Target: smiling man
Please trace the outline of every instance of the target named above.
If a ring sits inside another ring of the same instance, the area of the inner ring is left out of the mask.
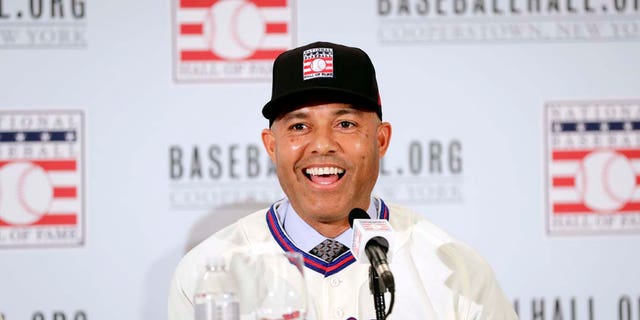
[[[375,317],[368,285],[368,264],[358,263],[349,250],[353,239],[353,231],[349,226],[348,215],[353,208],[363,208],[372,219],[387,219],[394,230],[395,241],[389,251],[393,258],[390,266],[395,276],[396,302],[390,319],[517,319],[513,309],[497,283],[491,269],[479,255],[429,222],[425,217],[402,207],[389,204],[371,194],[378,176],[380,160],[388,149],[391,136],[391,124],[382,121],[382,111],[374,67],[368,55],[360,49],[326,42],[317,42],[282,53],[274,62],[272,96],[261,112],[269,121],[269,128],[262,131],[262,141],[276,168],[278,179],[286,197],[263,210],[253,213],[213,235],[188,253],[181,261],[175,272],[169,297],[169,320],[193,319],[193,294],[208,256],[223,255],[229,262],[234,252],[246,253],[296,251],[302,253],[305,263],[305,276],[310,298],[309,319],[371,319]],[[251,276],[238,277],[242,288],[251,288]],[[247,309],[256,301],[242,301]]]
[[[324,103],[316,101],[302,106],[298,109],[276,117],[271,129],[265,129],[261,135],[267,151],[276,165],[279,181],[292,207],[304,222],[325,237],[334,238],[349,229],[348,214],[352,208],[368,208],[371,201],[370,195],[376,181],[375,175],[379,170],[379,161],[387,149],[391,133],[390,124],[381,122],[375,112],[357,109],[346,103]]]

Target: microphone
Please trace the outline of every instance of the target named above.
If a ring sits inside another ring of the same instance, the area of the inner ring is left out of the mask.
[[[370,262],[387,289],[392,293],[395,287],[393,275],[390,269],[387,254],[394,239],[393,230],[387,220],[381,219],[377,219],[371,220],[368,214],[363,209],[357,208],[353,208],[349,215],[349,225],[353,228],[354,232],[352,248],[352,254],[360,261],[364,263]]]

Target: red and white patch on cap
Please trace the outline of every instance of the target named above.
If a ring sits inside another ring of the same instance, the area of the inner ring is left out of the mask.
[[[333,77],[333,52],[332,48],[314,48],[303,51],[303,80],[307,80],[320,77],[331,78]]]

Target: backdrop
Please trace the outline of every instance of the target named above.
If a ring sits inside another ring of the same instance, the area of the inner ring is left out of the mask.
[[[393,124],[392,146],[385,158],[376,191],[384,200],[410,206],[485,255],[522,319],[640,319],[640,187],[640,4],[638,0],[391,0],[362,1],[224,0],[106,1],[68,0],[0,0],[0,319],[166,319],[166,298],[172,271],[184,252],[215,230],[282,196],[272,167],[260,141],[260,130],[268,125],[259,112],[270,96],[270,75],[273,58],[282,50],[320,40],[361,47],[370,55],[377,69],[385,120]]]

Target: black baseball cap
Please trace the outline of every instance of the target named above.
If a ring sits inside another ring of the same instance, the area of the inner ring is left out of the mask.
[[[326,103],[348,103],[359,109],[375,111],[382,120],[381,105],[374,67],[368,55],[361,49],[328,42],[315,42],[282,53],[275,59],[273,67],[272,94],[271,99],[262,109],[263,116],[269,120],[269,126],[281,115],[313,102]]]

